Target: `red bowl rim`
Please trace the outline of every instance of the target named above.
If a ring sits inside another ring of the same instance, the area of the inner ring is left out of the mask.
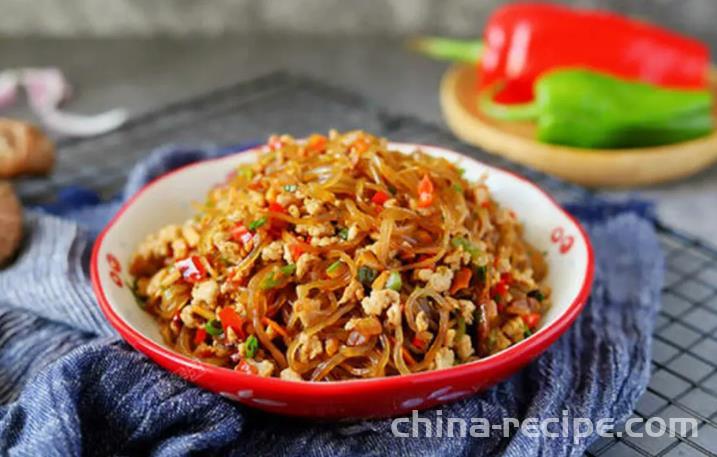
[[[330,395],[354,395],[379,389],[396,389],[418,383],[429,383],[440,386],[443,381],[470,376],[476,377],[482,373],[490,372],[512,363],[525,364],[543,351],[568,329],[584,307],[591,290],[594,274],[594,250],[589,237],[583,226],[549,194],[527,178],[506,169],[485,164],[462,153],[443,147],[424,144],[391,142],[391,143],[449,151],[505,173],[531,186],[545,197],[576,226],[587,250],[587,270],[578,294],[561,315],[552,323],[524,341],[487,358],[443,369],[398,376],[354,380],[313,382],[307,381],[291,381],[273,377],[263,378],[212,365],[190,358],[156,343],[135,329],[121,318],[110,305],[99,278],[99,254],[105,236],[128,209],[147,191],[159,182],[188,169],[210,162],[226,160],[237,155],[259,150],[262,145],[224,156],[196,162],[182,166],[152,180],[126,201],[98,236],[93,246],[90,264],[91,282],[101,310],[112,326],[136,349],[158,358],[168,360],[187,369],[212,375],[219,379],[233,378],[254,383],[260,382],[264,388],[285,395],[325,396]]]

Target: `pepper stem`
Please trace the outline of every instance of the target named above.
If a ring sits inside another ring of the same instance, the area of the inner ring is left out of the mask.
[[[481,58],[485,48],[483,40],[460,40],[437,37],[419,37],[409,42],[409,47],[423,54],[436,59],[470,63],[477,63]]]
[[[523,121],[536,119],[539,115],[539,107],[536,101],[520,104],[505,104],[499,103],[494,100],[495,95],[503,89],[505,83],[497,82],[479,93],[478,106],[480,111],[492,118],[505,121]]]

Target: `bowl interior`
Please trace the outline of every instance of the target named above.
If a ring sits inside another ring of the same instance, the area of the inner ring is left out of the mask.
[[[152,317],[139,306],[130,289],[131,280],[127,267],[132,253],[147,235],[171,223],[181,223],[194,214],[193,203],[200,201],[215,184],[223,181],[230,170],[239,164],[255,161],[257,151],[247,151],[235,155],[199,163],[177,170],[154,181],[134,197],[117,216],[100,239],[96,257],[96,287],[104,293],[107,303],[119,317],[134,330],[159,345],[166,346]],[[540,324],[540,332],[556,321],[577,299],[589,275],[590,249],[579,225],[549,197],[532,183],[509,172],[488,166],[458,153],[437,147],[392,143],[391,148],[407,153],[419,148],[432,155],[441,156],[458,163],[465,169],[465,177],[474,182],[487,173],[487,183],[494,198],[501,204],[513,210],[523,225],[525,239],[539,250],[545,252],[549,270],[546,280],[553,292],[553,305]]]

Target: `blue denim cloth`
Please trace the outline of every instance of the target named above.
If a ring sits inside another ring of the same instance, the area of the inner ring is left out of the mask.
[[[29,210],[27,215],[25,247],[11,267],[0,272],[0,453],[21,456],[120,455],[149,455],[170,456],[195,454],[296,456],[331,455],[438,455],[579,456],[594,437],[577,437],[572,431],[560,438],[534,437],[520,429],[505,439],[498,430],[486,438],[401,438],[392,436],[390,419],[352,423],[316,423],[263,414],[207,392],[166,372],[119,340],[99,311],[88,280],[88,260],[93,237],[125,198],[151,179],[178,166],[228,151],[172,147],[159,150],[134,168],[123,194],[113,202],[98,204],[94,196],[80,189],[67,189],[59,202],[43,210]],[[595,283],[590,301],[574,326],[545,354],[510,379],[477,396],[442,407],[442,417],[485,418],[495,425],[507,417],[561,418],[565,410],[570,417],[626,419],[648,382],[652,331],[662,282],[663,258],[646,206],[638,202],[608,203],[596,200],[571,206],[590,233],[596,252]],[[419,414],[435,420],[437,409]]]

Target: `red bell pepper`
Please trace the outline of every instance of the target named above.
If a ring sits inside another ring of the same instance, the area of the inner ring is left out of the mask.
[[[390,199],[390,196],[386,193],[382,191],[378,190],[380,191],[375,192],[371,199],[372,202],[377,205],[381,206],[385,205],[383,204]]]
[[[244,340],[246,336],[243,327],[245,321],[234,309],[227,306],[222,309],[219,313],[219,317],[225,333],[226,333],[227,329],[231,327],[240,339]]]
[[[276,202],[271,202],[268,207],[268,211],[283,214],[286,212],[285,208],[280,204]]]
[[[255,366],[250,364],[245,360],[241,360],[241,362],[235,367],[235,371],[238,371],[247,374],[253,375],[257,375],[258,374],[258,370]]]
[[[649,23],[605,11],[581,10],[565,6],[541,3],[508,4],[495,11],[486,24],[483,41],[461,41],[429,38],[417,40],[417,48],[432,56],[452,60],[478,62],[479,89],[493,86],[497,83],[503,85],[495,100],[504,103],[519,103],[531,101],[534,96],[534,82],[543,73],[557,67],[582,67],[628,79],[632,79],[667,87],[689,89],[702,89],[706,87],[709,65],[709,49],[704,43]]]
[[[185,281],[191,283],[195,283],[203,280],[206,276],[206,270],[199,257],[197,256],[191,256],[176,262],[175,265],[177,267]]]
[[[530,313],[530,314],[522,316],[522,318],[525,324],[530,330],[534,330],[537,326],[540,321],[541,317],[542,316],[538,313]]]
[[[418,349],[422,351],[425,350],[426,346],[426,342],[417,336],[414,336],[411,342],[412,345]]]
[[[245,245],[249,244],[253,238],[254,235],[250,232],[242,222],[238,222],[231,230],[230,233],[231,239],[237,242],[240,242]]]
[[[196,332],[194,337],[194,341],[195,345],[198,345],[204,342],[206,338],[207,333],[205,329],[203,328],[199,328]]]

